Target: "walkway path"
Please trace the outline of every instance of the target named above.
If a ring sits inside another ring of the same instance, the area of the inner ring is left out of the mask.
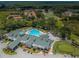
[[[49,52],[49,54],[53,54],[52,51],[53,51],[53,47],[55,42],[60,40],[60,38],[58,37],[53,36],[49,31],[48,36],[49,34],[49,39],[53,40],[53,43],[51,44],[51,48]]]

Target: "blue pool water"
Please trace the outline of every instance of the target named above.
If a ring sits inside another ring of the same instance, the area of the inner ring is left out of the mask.
[[[33,29],[29,31],[29,35],[31,35],[39,37],[41,35],[40,31],[36,29]]]

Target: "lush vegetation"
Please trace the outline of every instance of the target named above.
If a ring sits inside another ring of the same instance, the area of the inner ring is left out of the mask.
[[[26,2],[21,3],[19,2],[15,3],[13,3],[13,6],[12,4],[7,6],[5,5],[7,4],[1,4],[0,11],[0,38],[2,38],[2,35],[4,40],[4,34],[13,30],[15,30],[20,28],[35,27],[33,28],[43,29],[49,31],[62,38],[62,40],[65,40],[63,41],[62,41],[55,43],[54,50],[54,52],[64,53],[69,54],[75,56],[79,56],[79,48],[77,48],[79,45],[79,14],[78,16],[79,12],[73,12],[75,9],[79,9],[79,5],[77,5],[78,3],[76,5],[76,2],[73,3],[75,4],[69,3],[68,4],[64,2],[64,4],[59,3],[59,5],[57,2],[57,4],[53,2],[43,2],[41,3],[42,2],[37,3],[29,2],[26,3]],[[33,16],[29,18],[28,16],[24,15],[25,10],[27,10],[28,9],[34,9],[35,13],[36,13],[36,17]],[[22,17],[23,17],[23,18],[19,20],[15,20],[14,18],[6,18],[12,14],[13,12],[15,16],[16,14],[16,13]],[[70,11],[74,14],[71,16],[64,16],[61,14],[66,13],[64,12],[68,10]],[[2,50],[6,53],[8,53],[8,50],[11,53],[8,54],[11,54],[12,51],[14,55],[15,54],[16,54],[15,52],[10,50],[10,51],[8,49],[4,49]],[[66,39],[71,41],[73,43],[69,43],[65,42],[66,40]],[[33,49],[32,49],[28,49],[31,50],[32,52],[34,51],[38,51]],[[10,40],[6,39],[3,41],[6,42]],[[39,9],[39,11],[36,11],[36,9]],[[76,46],[73,44],[77,44]],[[43,8],[43,12],[42,10]],[[71,10],[69,10],[70,8]],[[73,11],[71,11],[72,9]],[[22,46],[21,44],[20,46]],[[52,4],[53,3],[53,6]],[[78,15],[75,15],[76,14]],[[75,46],[72,46],[73,45]]]
[[[5,49],[4,47],[3,52],[8,55],[13,55],[18,54],[14,51],[9,49]]]
[[[79,56],[79,49],[70,44],[65,41],[59,41],[55,43],[54,46],[53,52],[56,53],[68,54],[72,56]]]
[[[63,20],[65,25],[68,29],[70,29],[70,31],[77,35],[79,35],[79,26],[78,28],[79,24],[79,20],[77,19],[78,17],[78,15],[75,19],[71,17],[73,19],[68,18]],[[66,25],[67,25],[68,26],[66,26]]]
[[[70,36],[70,40],[72,40],[74,44],[75,44],[79,45],[79,37],[77,35],[71,34]]]

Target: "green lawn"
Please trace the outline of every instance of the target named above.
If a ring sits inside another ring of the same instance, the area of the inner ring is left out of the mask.
[[[59,41],[55,43],[53,49],[54,49],[53,52],[56,53],[69,54],[75,56],[79,56],[79,48],[77,48],[64,41]]]
[[[75,43],[79,45],[79,37],[73,34],[71,34],[70,37],[70,39],[74,41],[75,42],[77,42]]]

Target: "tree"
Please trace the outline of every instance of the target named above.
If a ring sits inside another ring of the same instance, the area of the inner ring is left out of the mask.
[[[68,38],[70,36],[71,32],[68,28],[64,27],[63,26],[60,30],[60,33],[63,40],[65,40],[66,36]]]
[[[41,12],[37,12],[37,17],[40,18],[44,18],[44,14]]]
[[[32,26],[35,27],[37,26],[37,22],[32,22]]]

